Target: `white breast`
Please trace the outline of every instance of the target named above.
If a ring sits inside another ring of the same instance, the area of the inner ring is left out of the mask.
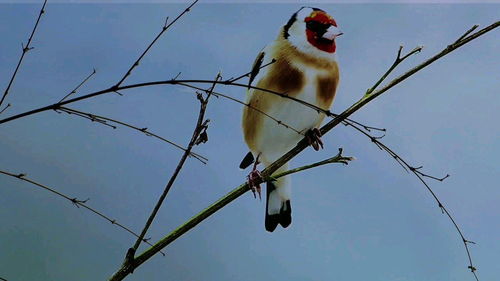
[[[260,141],[257,145],[259,150],[254,152],[260,153],[264,162],[272,162],[276,160],[293,147],[304,137],[300,134],[279,124],[275,121],[269,118],[265,118],[262,129]],[[304,134],[309,130],[319,125],[323,118],[322,114],[311,108],[290,99],[282,98],[282,101],[273,105],[267,113],[287,125]],[[317,85],[316,81],[317,77],[320,73],[318,71],[311,68],[300,65],[295,66],[304,72],[306,81],[305,85],[300,94],[297,95],[296,98],[318,106],[318,102],[316,97]]]

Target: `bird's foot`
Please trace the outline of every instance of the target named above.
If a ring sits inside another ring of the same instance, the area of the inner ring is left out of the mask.
[[[261,198],[261,189],[260,182],[262,182],[262,177],[259,171],[258,170],[254,170],[250,172],[251,173],[247,176],[248,180],[248,184],[252,192],[253,192],[254,198],[256,198],[256,192],[258,195],[260,200]]]
[[[248,181],[247,181],[250,188],[253,193],[255,199],[256,197],[256,192],[259,196],[260,201],[261,199],[261,188],[260,184],[263,180],[261,173],[257,170],[257,166],[259,163],[258,159],[260,155],[261,154],[259,154],[256,159],[253,166],[252,170],[248,175],[247,177]]]
[[[312,146],[315,151],[318,151],[320,148],[323,149],[323,143],[321,139],[321,135],[322,136],[320,131],[318,128],[314,128],[307,131],[306,135],[305,135],[307,139],[309,144]]]

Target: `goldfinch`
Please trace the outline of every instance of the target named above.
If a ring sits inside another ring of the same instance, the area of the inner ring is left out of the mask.
[[[339,80],[339,69],[336,59],[336,37],[342,34],[332,16],[319,8],[303,7],[294,13],[285,25],[280,29],[278,37],[258,55],[251,72],[249,84],[253,87],[275,91],[306,102],[327,110],[332,106]],[[267,166],[276,160],[298,143],[305,135],[315,150],[323,146],[318,128],[325,116],[323,113],[292,100],[249,87],[246,102],[248,106],[243,107],[242,126],[245,141],[250,150],[239,166],[243,169],[255,162],[253,170],[248,176],[250,188],[260,194],[260,188],[253,183],[260,175],[255,166],[260,162]],[[285,228],[291,224],[291,192],[289,176],[284,176],[272,182],[267,182],[266,201],[265,228],[270,232],[274,231],[278,224]],[[289,164],[284,164],[276,173],[287,170]],[[265,68],[261,68],[262,64],[275,61]]]

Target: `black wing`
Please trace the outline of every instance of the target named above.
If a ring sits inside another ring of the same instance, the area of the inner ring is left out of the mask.
[[[265,52],[263,51],[259,53],[259,54],[255,60],[250,73],[249,81],[248,86],[250,86],[259,72],[265,56]],[[249,88],[251,87],[247,87]]]
[[[241,162],[239,168],[241,169],[245,169],[249,166],[254,163],[255,160],[254,157],[251,152],[248,152],[247,154]]]

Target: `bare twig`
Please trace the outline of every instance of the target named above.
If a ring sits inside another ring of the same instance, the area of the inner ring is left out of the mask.
[[[247,77],[253,72],[251,71],[234,78],[232,78],[225,81],[231,83],[232,83],[237,81],[245,77]],[[274,60],[273,58],[271,61],[259,67],[258,70],[260,70],[276,62],[275,58]]]
[[[307,165],[306,165],[276,174],[274,174],[265,179],[264,181],[273,181],[281,177],[299,172],[307,170],[313,168],[328,164],[338,163],[346,165],[351,161],[355,160],[355,158],[353,157],[346,157],[342,155],[343,149],[339,147],[339,151],[338,154],[333,157],[317,162]]]
[[[62,107],[60,107],[60,108],[55,111],[59,112],[57,110],[61,110],[61,111],[71,115],[74,115],[88,120],[92,122],[96,122],[96,123],[104,125],[113,128],[111,129],[116,129],[117,127],[111,124],[107,123],[107,121],[96,116],[92,114],[74,110],[68,108]]]
[[[421,46],[415,48],[407,54],[402,57],[401,58],[401,53],[403,49],[403,46],[401,45],[398,50],[397,56],[393,64],[392,65],[372,87],[367,90],[365,95],[368,95],[372,93],[388,76],[397,66],[407,58],[414,54],[418,53],[424,48]]]
[[[9,102],[1,111],[0,109],[0,114],[1,114],[7,110],[11,105]]]
[[[351,126],[369,138],[370,138],[373,143],[382,150],[386,152],[399,164],[407,171],[411,171],[422,183],[435,200],[443,214],[446,214],[447,216],[453,224],[459,235],[464,244],[469,263],[468,267],[473,274],[476,280],[478,280],[476,273],[475,274],[476,269],[473,265],[473,263],[469,248],[467,244],[468,243],[476,244],[475,243],[466,239],[463,234],[462,231],[448,210],[434,192],[424,178],[429,178],[438,181],[442,181],[449,177],[449,175],[442,177],[437,177],[421,172],[422,166],[416,167],[411,165],[394,151],[381,142],[376,138],[365,132],[360,128],[353,124]]]
[[[457,43],[461,41],[468,35],[473,31],[479,27],[479,25],[475,24],[477,25],[475,25],[465,32],[462,36],[457,39],[454,43]]]
[[[125,74],[114,87],[114,88],[118,88],[125,80],[131,73],[135,67],[137,67],[142,59],[150,49],[163,34],[179,19],[184,15],[190,11],[190,9],[200,0],[195,0],[181,13],[171,22],[167,25],[168,20],[168,16],[167,18],[164,25],[162,29],[157,35],[154,39],[133,64]]]
[[[388,84],[380,89],[374,91],[368,95],[365,94],[362,99],[354,104],[334,119],[323,126],[320,130],[321,134],[324,135],[343,121],[348,117],[372,100],[427,66],[433,62],[480,36],[500,26],[500,20],[483,29],[464,38],[460,41],[448,46],[444,50],[393,80]],[[133,262],[135,268],[139,266],[155,254],[214,213],[216,212],[248,191],[250,187],[245,183],[239,186],[196,215],[164,237],[153,246],[135,258]],[[262,177],[266,178],[272,175],[276,170],[289,161],[309,145],[305,137],[293,148],[261,172]],[[120,268],[109,280],[122,280],[130,273],[129,269]],[[471,270],[474,274],[475,268],[472,266]]]
[[[94,68],[92,73],[86,77],[83,81],[70,92],[59,101],[58,103],[60,103],[66,99],[73,94],[75,94],[78,89],[84,84],[96,73],[96,69]]]
[[[146,135],[146,136],[150,136],[158,139],[162,141],[170,144],[181,150],[186,151],[186,148],[183,147],[150,131],[145,127],[141,128],[118,120],[107,117],[102,116],[95,114],[85,112],[70,108],[66,107],[61,107],[57,109],[69,114],[74,114],[81,117],[88,119],[92,121],[96,121],[101,124],[109,126],[113,126],[107,123],[108,121],[117,124],[127,127],[140,132]],[[207,163],[208,159],[202,155],[192,152],[188,155],[195,158],[201,162],[205,164]]]
[[[42,16],[45,12],[45,8],[47,1],[48,0],[45,0],[40,11],[37,19],[33,29],[26,45],[25,47],[22,43],[22,53],[19,60],[14,72],[9,82],[7,87],[4,92],[2,97],[0,100],[0,106],[1,106],[8,94],[11,86],[14,80],[26,53],[32,49],[34,48],[30,46],[31,42],[34,35],[38,26],[40,20]]]
[[[2,174],[19,179],[20,180],[24,181],[41,188],[50,192],[69,201],[77,207],[82,207],[88,210],[98,216],[117,226],[122,229],[135,236],[136,237],[140,237],[136,233],[129,228],[120,223],[115,219],[111,219],[110,217],[95,209],[90,207],[86,204],[89,199],[81,200],[75,197],[71,197],[60,192],[51,187],[44,185],[33,180],[28,178],[25,173],[16,174],[0,170],[0,174]],[[149,245],[153,245],[145,239],[141,240]]]

